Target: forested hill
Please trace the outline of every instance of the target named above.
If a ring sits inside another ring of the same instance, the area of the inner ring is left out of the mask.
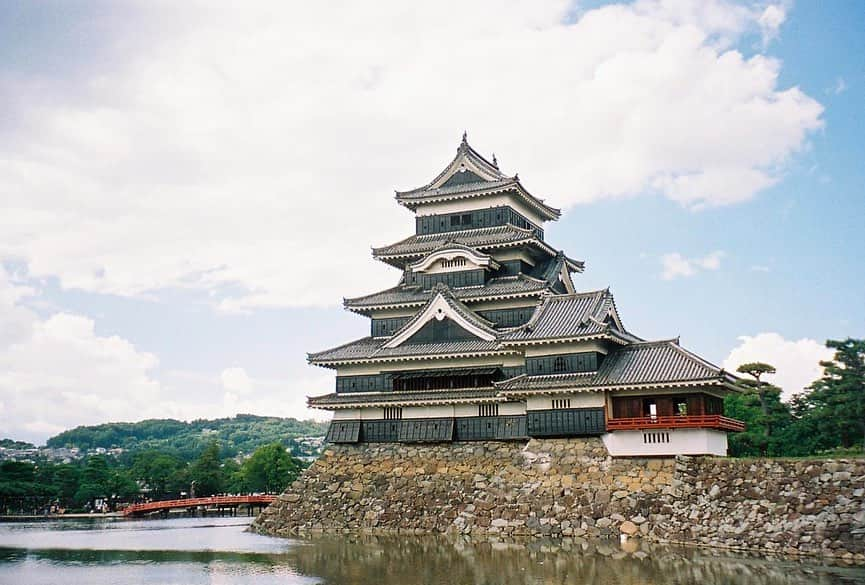
[[[47,446],[52,448],[67,447],[77,447],[83,450],[121,448],[128,451],[151,449],[174,453],[187,460],[197,456],[208,445],[213,442],[219,443],[222,456],[231,456],[241,453],[252,453],[259,446],[275,442],[287,444],[289,439],[305,436],[324,436],[328,424],[311,421],[301,421],[291,418],[266,417],[246,414],[240,414],[232,418],[186,422],[170,419],[154,419],[131,423],[109,423],[91,426],[81,426],[61,433],[47,440]]]

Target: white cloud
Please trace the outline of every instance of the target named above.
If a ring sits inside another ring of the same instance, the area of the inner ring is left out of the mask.
[[[833,352],[817,341],[812,339],[787,340],[779,334],[767,332],[751,336],[741,336],[739,345],[732,349],[722,366],[733,373],[740,364],[751,362],[762,362],[771,364],[776,368],[777,374],[767,376],[763,379],[781,387],[783,399],[788,399],[794,394],[799,393],[822,375],[822,369],[819,365],[820,361],[832,359]]]
[[[234,367],[223,370],[220,377],[222,385],[227,392],[244,395],[250,393],[253,388],[251,380],[243,368]]]
[[[834,85],[826,90],[827,93],[835,95],[839,95],[847,90],[848,86],[844,78],[842,77],[838,77]]]
[[[701,258],[686,258],[677,252],[666,254],[661,257],[662,271],[661,277],[665,280],[673,280],[677,278],[694,276],[700,271],[715,271],[719,269],[721,264],[721,260],[725,254],[723,251],[714,251]]]
[[[97,334],[93,319],[65,312],[42,317],[25,305],[39,291],[14,283],[0,264],[0,436],[42,442],[49,436],[73,426],[118,421],[132,421],[152,417],[190,418],[229,416],[242,412],[303,418],[322,418],[321,414],[306,409],[304,389],[311,389],[307,394],[321,394],[326,382],[313,375],[292,382],[252,380],[242,368],[230,368],[211,378],[204,376],[182,378],[172,373],[163,381],[158,376],[158,360],[153,354],[142,351],[124,338]],[[220,394],[220,388],[225,390],[223,402],[211,399]]]
[[[786,19],[786,9],[780,5],[768,5],[760,15],[758,20],[762,34],[764,46],[777,37],[781,26]]]
[[[393,204],[391,188],[411,188],[430,179],[447,162],[464,127],[480,150],[495,150],[506,172],[521,170],[526,186],[558,207],[655,191],[691,209],[744,202],[783,176],[784,162],[805,145],[807,135],[821,125],[822,106],[797,88],[778,88],[779,61],[760,54],[746,56],[732,48],[752,34],[779,29],[785,11],[718,1],[644,1],[589,10],[567,24],[569,2],[451,2],[416,5],[401,3],[225,3],[154,4],[134,22],[135,43],[124,43],[126,59],[109,71],[91,71],[60,88],[43,78],[0,76],[0,92],[15,97],[15,125],[0,131],[0,258],[25,262],[33,276],[57,276],[64,287],[120,295],[149,295],[169,286],[215,291],[212,302],[228,312],[258,307],[323,305],[392,284],[399,275],[370,261],[367,247],[403,238],[412,225],[409,213]],[[160,27],[138,27],[144,19],[165,23],[163,36],[137,37]]]

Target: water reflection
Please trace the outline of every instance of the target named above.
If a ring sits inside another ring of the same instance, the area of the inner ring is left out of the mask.
[[[326,584],[354,583],[359,585],[420,583],[435,584],[538,584],[663,585],[687,583],[745,585],[819,585],[841,583],[865,583],[865,569],[849,567],[830,567],[785,560],[773,560],[713,553],[695,549],[650,548],[632,541],[622,547],[616,542],[593,543],[581,540],[508,542],[480,542],[422,537],[389,538],[348,536],[313,539],[311,546],[295,548],[286,553],[302,574],[320,576]]]
[[[186,519],[149,521],[0,524],[0,583],[81,585],[118,583],[231,585],[243,583],[288,585],[306,583],[377,585],[427,584],[432,585],[554,584],[647,585],[659,584],[800,585],[865,583],[865,567],[823,566],[817,563],[753,557],[693,549],[652,547],[634,541],[624,544],[575,540],[506,542],[423,537],[326,536],[297,540],[274,539],[244,532],[247,523],[226,519]]]

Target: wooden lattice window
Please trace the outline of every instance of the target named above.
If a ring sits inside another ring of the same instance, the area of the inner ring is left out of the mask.
[[[571,406],[571,402],[570,398],[566,398],[562,399],[552,399],[552,409],[569,409]]]
[[[397,420],[402,419],[402,407],[384,407],[384,420]]]
[[[484,417],[491,417],[498,416],[499,412],[499,404],[482,404],[478,406],[478,412],[479,416]]]

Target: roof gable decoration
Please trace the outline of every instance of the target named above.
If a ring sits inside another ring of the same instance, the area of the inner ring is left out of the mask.
[[[410,271],[422,273],[444,272],[477,268],[497,269],[499,265],[491,256],[468,247],[453,243],[449,243],[418,261],[409,265]]]
[[[614,298],[608,287],[606,290],[605,301],[605,312],[602,317],[603,323],[610,324],[618,331],[624,333],[628,333],[624,326],[618,313]]]
[[[467,141],[467,134],[464,133],[455,157],[435,179],[421,189],[426,190],[439,188],[447,184],[458,184],[474,182],[489,182],[510,179],[498,169],[497,162],[490,162],[471,147]],[[470,174],[461,177],[465,172]]]
[[[466,310],[462,310],[456,305],[456,301],[449,295],[446,287],[437,287],[435,295],[424,309],[423,309],[387,342],[381,347],[386,348],[396,348],[410,338],[429,322],[434,319],[439,321],[448,318],[474,336],[486,341],[494,341],[496,337],[495,331],[479,317]]]

